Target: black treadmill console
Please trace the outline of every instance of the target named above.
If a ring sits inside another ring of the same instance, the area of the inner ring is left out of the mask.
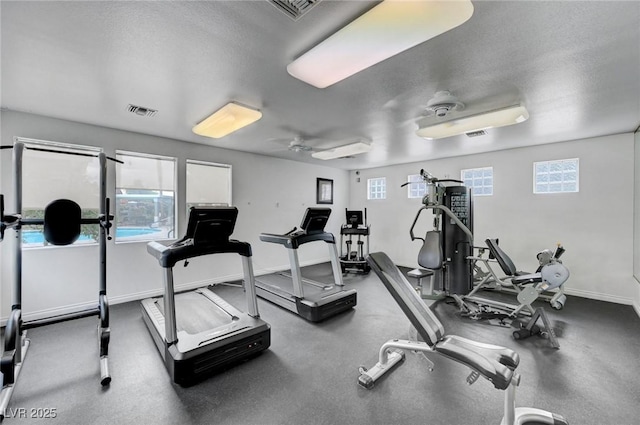
[[[249,243],[229,239],[234,229],[238,211],[236,207],[208,207],[204,208],[194,208],[190,210],[187,232],[183,238],[168,246],[155,242],[148,242],[147,251],[152,255],[157,258],[161,266],[167,268],[173,267],[179,261],[204,255],[223,253],[236,253],[246,257],[251,257],[252,251]]]
[[[276,243],[284,245],[288,248],[296,249],[301,245],[309,242],[318,241],[324,241],[328,243],[335,243],[334,235],[325,231],[325,227],[328,221],[331,212],[331,208],[307,208],[304,214],[299,230],[291,231],[285,234],[280,234],[264,233],[260,234],[260,240],[264,242]]]
[[[307,208],[304,215],[300,228],[307,234],[311,234],[322,233],[328,221],[331,212],[331,208]]]
[[[201,245],[228,241],[234,229],[238,213],[237,207],[214,207],[198,208],[192,207],[190,210],[187,231],[185,236],[181,241],[192,239],[194,245]]]
[[[364,225],[363,214],[363,212],[359,210],[346,210],[346,220],[347,226],[351,227],[352,228],[356,228]]]

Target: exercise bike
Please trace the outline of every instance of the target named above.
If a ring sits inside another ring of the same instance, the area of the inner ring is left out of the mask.
[[[368,274],[370,269],[365,257],[369,254],[369,245],[370,225],[367,224],[367,216],[365,207],[363,215],[363,211],[350,210],[346,209],[346,224],[341,226],[340,235],[340,256],[339,258],[341,270],[343,274],[348,272]],[[343,245],[346,245],[346,253],[343,252]],[[357,240],[353,241],[356,236]]]

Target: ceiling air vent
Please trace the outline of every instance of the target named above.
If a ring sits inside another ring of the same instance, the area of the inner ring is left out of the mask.
[[[157,110],[152,109],[145,107],[129,104],[127,108],[128,111],[137,115],[141,116],[154,117],[157,112]]]
[[[488,133],[484,130],[478,130],[476,131],[465,133],[468,137],[476,137],[485,135]]]
[[[267,0],[286,15],[295,21],[296,21],[309,11],[316,4],[321,0]]]

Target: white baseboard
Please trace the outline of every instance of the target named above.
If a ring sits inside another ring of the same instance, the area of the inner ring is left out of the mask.
[[[73,304],[64,306],[27,313],[23,313],[23,321],[29,321],[43,319],[60,315],[68,314],[77,312],[97,306],[97,301]],[[226,282],[241,280],[243,277],[242,273],[237,273],[224,276],[218,276],[214,278],[192,282],[184,283],[175,285],[175,292],[181,292]],[[109,304],[114,305],[163,295],[163,291],[162,287],[155,289],[117,296],[112,297],[108,295]],[[260,276],[290,269],[290,265],[282,265],[253,271],[255,276]],[[319,264],[327,262],[327,259],[314,259],[312,260],[304,261],[300,263],[301,267]],[[2,317],[0,320],[0,326],[5,326],[8,317]]]
[[[637,315],[640,317],[640,304],[634,301],[632,304],[633,307]]]
[[[629,298],[613,295],[596,292],[577,289],[567,288],[565,286],[565,294],[575,296],[614,303],[628,305],[633,305],[633,300]]]

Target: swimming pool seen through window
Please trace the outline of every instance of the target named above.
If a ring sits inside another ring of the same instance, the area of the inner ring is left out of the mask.
[[[115,226],[115,242],[125,242],[157,240],[175,238],[176,220],[176,201],[175,197],[176,179],[176,159],[172,157],[117,151],[116,159],[123,162],[116,165]]]

